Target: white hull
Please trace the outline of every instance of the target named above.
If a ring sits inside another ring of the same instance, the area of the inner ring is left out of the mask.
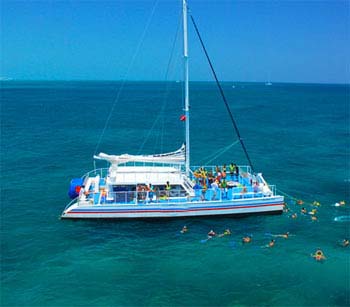
[[[181,204],[175,203],[159,204],[161,203],[137,204],[130,205],[124,204],[103,205],[81,204],[74,204],[65,210],[62,215],[62,218],[76,218],[80,219],[85,218],[91,219],[102,218],[129,219],[156,218],[170,218],[191,217],[223,215],[246,214],[263,213],[282,212],[284,200],[282,196],[274,196],[252,199],[247,199],[223,201],[201,201],[189,202]]]

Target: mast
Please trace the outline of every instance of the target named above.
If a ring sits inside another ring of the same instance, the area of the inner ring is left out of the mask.
[[[184,106],[185,116],[185,134],[186,154],[185,167],[186,175],[189,176],[190,168],[190,142],[189,125],[190,121],[189,106],[189,72],[188,59],[188,55],[187,20],[187,5],[186,0],[183,0],[183,45],[184,67],[184,76],[185,98],[185,102]]]

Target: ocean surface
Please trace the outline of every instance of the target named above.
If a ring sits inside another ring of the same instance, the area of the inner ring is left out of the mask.
[[[93,153],[102,152],[114,154],[129,153],[133,154],[173,151],[180,147],[184,139],[183,124],[179,119],[182,113],[182,98],[181,83],[147,82],[37,82],[5,81],[1,86],[1,306],[350,306],[350,247],[341,247],[339,242],[350,235],[350,85],[284,84],[224,83],[223,87],[256,171],[262,172],[269,183],[296,199],[302,199],[307,210],[311,211],[314,200],[320,202],[316,221],[300,213],[301,206],[286,198],[291,211],[280,215],[251,216],[242,218],[223,217],[154,221],[59,220],[59,216],[69,201],[67,193],[70,180],[93,169]],[[209,161],[214,165],[234,162],[244,166],[247,162],[238,143],[219,157],[214,154],[237,140],[228,116],[214,83],[190,83],[191,98],[191,165],[200,165]],[[203,242],[211,228],[219,233],[231,228],[232,235]],[[277,238],[274,248],[265,248],[272,235],[288,232],[292,235],[287,239]],[[317,262],[310,255],[320,247],[327,258],[324,262]],[[243,245],[241,240],[244,235],[252,235],[252,243]],[[346,207],[334,207],[335,202],[346,200]],[[179,233],[185,224],[189,229],[188,233]],[[298,213],[298,219],[290,218],[293,211]]]

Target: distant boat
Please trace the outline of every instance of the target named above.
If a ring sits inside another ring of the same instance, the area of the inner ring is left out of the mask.
[[[271,86],[273,84],[270,82],[266,82],[265,85],[267,86]]]
[[[61,218],[111,218],[124,219],[190,217],[242,214],[283,212],[284,197],[276,194],[275,187],[267,184],[261,173],[254,172],[243,142],[226,101],[219,82],[215,78],[220,89],[238,136],[249,162],[249,166],[241,166],[231,163],[219,168],[215,166],[204,166],[190,167],[189,81],[188,66],[187,35],[187,1],[183,0],[183,35],[184,47],[183,52],[185,76],[184,85],[184,108],[180,120],[185,122],[185,143],[177,150],[173,152],[149,155],[111,155],[103,153],[94,156],[94,159],[109,162],[109,168],[95,169],[80,178],[73,179],[70,184],[69,195],[72,199],[62,213]],[[199,38],[200,37],[197,27],[192,19]],[[215,135],[208,135],[207,138],[215,138]],[[203,154],[208,154],[204,149]]]

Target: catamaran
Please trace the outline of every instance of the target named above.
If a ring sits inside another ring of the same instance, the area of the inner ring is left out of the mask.
[[[249,163],[246,167],[232,163],[221,166],[190,166],[190,131],[189,92],[188,47],[187,33],[188,13],[187,1],[183,0],[183,52],[185,77],[184,82],[184,114],[181,119],[185,122],[185,142],[179,149],[173,152],[149,155],[132,155],[128,154],[112,155],[101,153],[94,155],[94,159],[109,162],[109,168],[96,168],[80,178],[76,178],[71,181],[68,194],[72,199],[61,214],[61,218],[106,218],[129,219],[158,218],[193,217],[263,213],[283,213],[284,197],[276,194],[276,188],[266,182],[262,174],[254,171],[252,164],[231,112],[192,15],[190,16],[195,29],[207,58],[238,137]]]

